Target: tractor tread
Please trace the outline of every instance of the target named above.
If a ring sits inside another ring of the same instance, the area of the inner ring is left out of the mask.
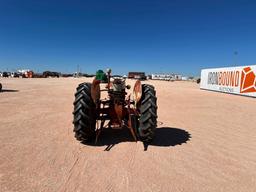
[[[95,134],[95,126],[96,122],[95,113],[95,106],[93,101],[91,97],[91,84],[89,83],[83,83],[79,84],[76,90],[77,90],[75,94],[75,100],[73,104],[74,105],[73,118],[74,129],[73,130],[75,133],[75,138],[80,141],[83,142],[87,142],[94,138]]]
[[[139,123],[138,134],[142,142],[150,142],[153,140],[155,133],[155,132],[157,125],[157,103],[156,92],[153,86],[152,85],[144,84],[142,86],[142,94],[141,103],[139,108],[140,112]]]

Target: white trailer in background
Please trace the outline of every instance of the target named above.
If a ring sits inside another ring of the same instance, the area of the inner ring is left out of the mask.
[[[153,81],[154,80],[164,80],[169,81],[182,80],[182,76],[181,75],[173,74],[153,74],[151,76]]]
[[[189,78],[185,76],[183,76],[182,79],[182,81],[188,81]]]
[[[202,89],[215,91],[234,94],[246,96],[256,97],[256,65],[252,65],[250,66],[231,67],[223,68],[203,69],[201,72],[201,79],[200,88]]]
[[[176,75],[178,74],[174,75],[175,80],[180,81],[182,80],[182,75]]]

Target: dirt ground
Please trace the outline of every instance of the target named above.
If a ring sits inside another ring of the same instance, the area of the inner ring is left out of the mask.
[[[83,78],[78,79],[68,78],[50,79],[0,79],[4,90],[0,95],[0,191],[7,192],[33,192],[51,191],[55,192],[123,191],[127,192],[134,191],[197,191],[228,191],[232,192],[241,191],[252,192],[256,190],[256,99],[200,90],[196,83],[182,82],[149,81],[145,82],[155,85],[158,98],[158,126],[155,141],[146,148],[141,142],[135,143],[127,130],[104,131],[97,146],[80,144],[74,137],[73,133],[72,116],[74,92],[78,83],[92,80]],[[127,81],[133,86],[134,81]]]

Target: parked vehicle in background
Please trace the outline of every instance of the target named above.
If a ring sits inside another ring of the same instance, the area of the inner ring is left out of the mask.
[[[33,78],[34,72],[32,71],[28,71],[23,74],[22,75],[23,78]]]
[[[60,77],[60,73],[56,72],[48,71],[44,71],[43,73],[43,77],[47,78],[50,77],[55,77],[59,78]]]
[[[65,77],[73,77],[73,74],[63,74],[60,76]]]
[[[144,80],[148,79],[147,78],[145,74],[145,72],[129,72],[128,74],[128,78],[133,79]]]
[[[28,69],[20,69],[22,70],[18,70],[19,76],[23,78],[32,78],[34,74],[34,72],[32,70]]]
[[[82,77],[82,73],[78,72],[74,72],[76,73],[73,73],[73,77],[78,78],[78,77]]]
[[[16,72],[11,72],[11,77],[16,78],[20,76],[20,74]]]
[[[43,74],[41,73],[34,73],[33,76],[33,78],[44,78]]]
[[[2,75],[2,77],[9,77],[9,76],[8,72],[3,72]]]
[[[84,75],[83,73],[83,77],[95,77],[95,75],[93,74],[89,74],[85,73]]]

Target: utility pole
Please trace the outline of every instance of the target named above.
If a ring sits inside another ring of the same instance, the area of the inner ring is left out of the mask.
[[[79,70],[79,63],[77,66],[77,76],[78,78],[80,73]]]

